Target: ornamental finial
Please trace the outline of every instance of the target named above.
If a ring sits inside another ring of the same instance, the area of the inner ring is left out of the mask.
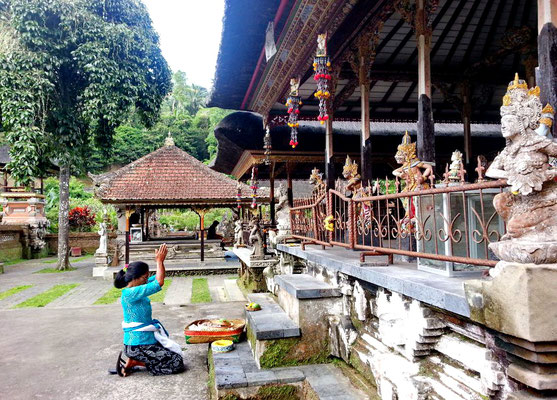
[[[168,135],[166,139],[165,140],[164,145],[167,146],[175,146],[175,143],[173,138],[171,132],[168,132]]]

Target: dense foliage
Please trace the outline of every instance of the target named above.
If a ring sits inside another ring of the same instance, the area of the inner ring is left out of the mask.
[[[111,153],[107,156],[99,149],[93,150],[89,158],[88,170],[97,173],[105,170],[112,165],[121,166],[129,163],[161,147],[169,132],[172,136],[176,145],[201,161],[207,161],[215,157],[217,144],[213,131],[215,127],[230,111],[217,108],[204,108],[207,100],[207,92],[204,88],[188,83],[184,72],[178,71],[172,76],[173,90],[165,99],[161,108],[161,116],[158,122],[150,128],[145,128],[133,113],[124,124],[115,129]]]
[[[70,226],[73,230],[81,232],[85,232],[90,231],[91,227],[92,227],[96,224],[95,215],[87,205],[83,207],[75,207],[70,210],[69,215],[69,222]]]

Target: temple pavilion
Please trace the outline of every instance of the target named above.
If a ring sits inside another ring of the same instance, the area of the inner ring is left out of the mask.
[[[173,139],[169,135],[163,147],[115,171],[93,177],[96,187],[95,193],[103,203],[113,205],[118,211],[118,226],[120,257],[124,256],[126,261],[152,255],[154,249],[163,241],[169,245],[170,258],[215,257],[221,257],[220,240],[205,240],[205,224],[204,217],[207,211],[213,208],[250,209],[253,199],[251,190],[247,185],[238,183],[225,175],[215,171],[174,145]],[[200,219],[199,230],[193,237],[186,237],[177,233],[169,233],[160,238],[152,231],[155,227],[156,211],[162,209],[190,209],[197,213]],[[256,199],[262,202],[269,199]]]

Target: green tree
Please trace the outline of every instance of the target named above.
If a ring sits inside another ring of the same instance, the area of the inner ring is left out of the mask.
[[[131,109],[135,108],[138,117],[143,124],[151,126],[157,119],[161,103],[171,87],[170,71],[160,51],[158,40],[145,6],[136,0],[0,0],[0,33],[0,105],[1,125],[10,144],[12,161],[9,167],[14,178],[24,184],[39,172],[41,159],[56,159],[60,167],[60,183],[58,269],[68,268],[69,232],[68,218],[70,172],[83,168],[92,142],[107,155],[115,130],[128,116]]]

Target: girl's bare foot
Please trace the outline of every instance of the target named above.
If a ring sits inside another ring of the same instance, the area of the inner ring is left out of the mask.
[[[131,374],[132,368],[137,366],[141,366],[144,367],[145,365],[145,363],[129,358],[128,359],[125,365],[124,364],[123,376],[125,377]]]

